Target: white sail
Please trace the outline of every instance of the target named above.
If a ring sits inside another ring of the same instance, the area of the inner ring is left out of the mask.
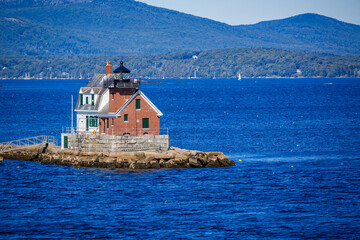
[[[238,80],[241,80],[241,73],[239,73],[238,76]]]

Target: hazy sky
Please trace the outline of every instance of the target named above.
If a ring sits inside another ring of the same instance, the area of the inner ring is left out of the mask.
[[[360,25],[360,0],[137,0],[151,5],[175,10],[198,16],[204,17],[233,25],[247,24],[251,24],[267,20],[280,19],[304,13],[316,13],[338,19],[339,20]]]

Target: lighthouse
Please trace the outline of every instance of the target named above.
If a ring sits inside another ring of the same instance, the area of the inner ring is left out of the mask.
[[[160,130],[160,118],[163,114],[140,89],[140,80],[131,77],[131,71],[124,66],[124,62],[122,60],[119,66],[112,72],[112,62],[107,61],[106,68],[106,74],[101,74],[95,75],[91,81],[84,87],[80,88],[77,104],[75,110],[77,113],[77,128],[78,132],[89,133],[95,133],[111,135],[158,135]]]

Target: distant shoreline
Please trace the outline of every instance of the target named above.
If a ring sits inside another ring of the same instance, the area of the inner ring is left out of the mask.
[[[23,78],[28,79],[89,79],[96,75],[105,71],[100,67],[106,60],[117,63],[123,60],[132,70],[132,76],[143,79],[196,79],[201,78],[214,79],[221,78],[225,79],[232,78],[238,78],[239,74],[244,78],[343,78],[360,77],[360,58],[356,56],[343,56],[315,53],[305,53],[293,52],[276,49],[256,49],[241,48],[237,49],[228,49],[182,52],[153,55],[123,56],[75,56],[71,57],[51,56],[0,56],[0,78],[13,79]]]
[[[243,77],[242,80],[239,80],[240,81],[248,79],[360,79],[360,77],[322,77],[319,76],[315,77],[252,77],[246,78],[248,77]],[[214,78],[216,79],[210,78],[202,78],[198,77],[200,78],[139,78],[140,80],[144,79],[149,80],[175,80],[179,79],[184,80],[206,80],[204,79],[213,80],[221,79],[228,80],[237,80],[236,78]],[[32,78],[28,79],[22,78],[0,78],[0,80],[80,80],[89,81],[92,79],[87,79],[69,78],[71,79],[65,78],[54,78],[50,79],[40,78]]]

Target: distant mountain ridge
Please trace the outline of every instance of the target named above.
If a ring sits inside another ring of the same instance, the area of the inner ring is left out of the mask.
[[[67,5],[77,3],[88,3],[94,1],[92,0],[0,0],[0,7],[10,8],[15,7],[21,8],[26,7],[46,6],[59,5]]]
[[[59,56],[74,55],[112,55],[151,54],[195,50],[220,49],[246,47],[268,47],[296,51],[320,52],[344,55],[360,55],[360,26],[339,21],[335,19],[315,14],[304,14],[280,20],[261,22],[257,24],[233,26],[207,19],[162,8],[155,7],[132,0],[0,0],[0,55],[55,55]]]

